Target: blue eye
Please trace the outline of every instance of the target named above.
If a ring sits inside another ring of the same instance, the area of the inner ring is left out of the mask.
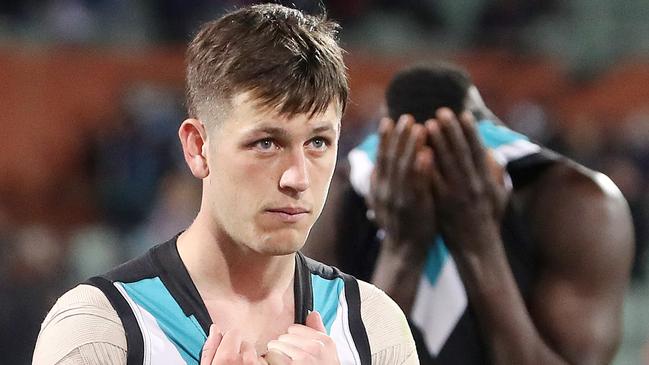
[[[324,149],[326,148],[328,144],[326,139],[325,139],[321,137],[316,137],[311,140],[310,143],[314,148],[319,150]]]
[[[255,147],[259,148],[261,150],[269,150],[273,148],[275,144],[274,143],[271,139],[263,139],[256,142],[255,143]]]

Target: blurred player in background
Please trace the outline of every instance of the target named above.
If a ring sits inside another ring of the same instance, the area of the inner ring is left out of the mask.
[[[203,25],[187,50],[188,117],[178,129],[185,159],[193,175],[203,182],[201,208],[195,220],[185,231],[142,256],[70,290],[59,299],[44,321],[34,354],[34,364],[318,364],[418,364],[414,342],[402,310],[379,289],[298,253],[323,207],[336,161],[341,118],[347,102],[348,87],[341,49],[336,42],[337,25],[321,17],[310,16],[279,5],[266,4],[243,8]]]
[[[351,151],[335,176],[329,201],[308,245],[311,255],[373,282],[395,299],[409,316],[422,364],[607,364],[612,360],[621,337],[622,301],[628,283],[633,250],[633,231],[627,203],[609,178],[535,144],[526,137],[504,127],[485,105],[467,73],[451,65],[413,67],[397,74],[387,89],[388,117],[381,122],[378,134],[372,135]]]

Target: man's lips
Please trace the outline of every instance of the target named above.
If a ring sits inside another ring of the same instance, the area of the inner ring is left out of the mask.
[[[292,223],[296,222],[304,218],[310,214],[310,210],[300,207],[279,207],[277,208],[269,208],[265,210],[265,212],[285,222]]]
[[[309,213],[309,210],[304,208],[298,207],[282,207],[278,208],[271,208],[267,209],[267,211],[272,212],[289,214],[292,215],[305,213]]]

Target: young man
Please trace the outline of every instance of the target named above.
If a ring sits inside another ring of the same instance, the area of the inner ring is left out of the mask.
[[[332,188],[332,194],[339,197],[360,196],[369,201],[376,224],[382,229],[380,249],[371,242],[363,248],[343,235],[327,239],[338,242],[338,261],[344,270],[353,270],[346,259],[351,251],[375,250],[379,259],[366,264],[361,275],[373,276],[373,282],[393,297],[411,317],[421,363],[452,364],[608,364],[614,356],[621,334],[622,299],[628,283],[633,243],[632,227],[627,204],[618,189],[608,178],[534,144],[525,137],[504,127],[484,104],[466,72],[453,67],[441,65],[408,69],[397,75],[386,92],[390,118],[382,122],[379,135],[371,136],[349,154],[349,180],[354,192],[345,195]],[[333,219],[354,221],[357,232],[361,218],[325,213],[319,225]],[[307,246],[315,250],[329,243],[315,242],[324,236],[315,234]],[[330,199],[326,210],[345,204]],[[365,218],[367,206],[355,209]],[[340,214],[353,212],[348,205]]]
[[[188,118],[179,129],[185,159],[193,175],[203,181],[201,208],[192,226],[168,242],[154,247],[145,255],[69,291],[60,298],[43,323],[34,355],[34,364],[330,364],[407,364],[418,363],[413,340],[402,312],[382,291],[331,268],[298,254],[323,206],[335,165],[341,117],[347,101],[348,89],[342,52],[335,40],[336,24],[283,6],[266,4],[240,9],[204,25],[191,43],[187,51]]]

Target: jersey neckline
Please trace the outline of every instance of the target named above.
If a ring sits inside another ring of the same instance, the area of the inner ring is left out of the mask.
[[[187,269],[180,256],[177,246],[177,239],[180,233],[167,242],[158,246],[152,253],[153,263],[159,272],[159,276],[186,316],[194,315],[204,332],[208,334],[212,320],[206,306]],[[304,324],[308,313],[313,310],[313,301],[310,271],[306,264],[304,256],[298,251],[295,256],[294,293],[295,312],[294,323]]]

